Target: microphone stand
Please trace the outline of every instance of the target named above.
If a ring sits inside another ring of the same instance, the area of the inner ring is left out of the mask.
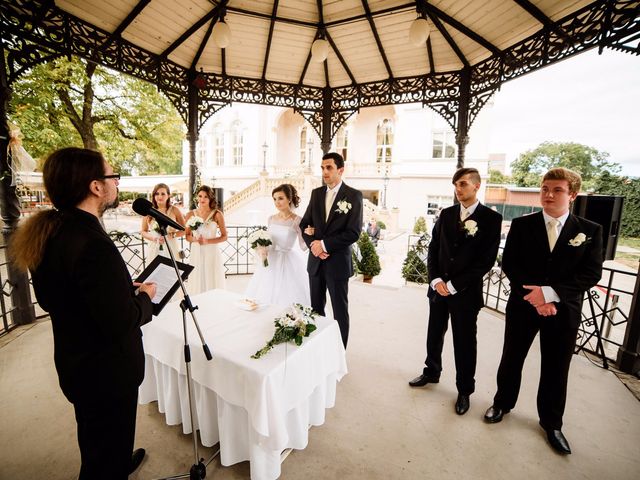
[[[168,477],[162,477],[156,480],[171,480],[183,478],[188,478],[191,480],[200,480],[206,478],[206,466],[220,453],[219,448],[205,463],[203,458],[199,458],[197,434],[195,429],[192,385],[190,348],[187,335],[187,327],[186,312],[189,311],[198,334],[200,338],[205,357],[208,361],[212,360],[212,355],[205,341],[194,312],[199,308],[193,305],[187,292],[170,245],[167,239],[167,226],[156,218],[165,246],[166,246],[183,294],[183,299],[180,303],[180,307],[182,312],[183,336],[184,340],[184,358],[186,366],[186,376],[187,380],[190,420],[192,432],[194,453],[194,463],[191,467],[189,472]]]

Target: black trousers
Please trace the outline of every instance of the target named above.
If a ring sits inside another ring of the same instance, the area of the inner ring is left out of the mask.
[[[456,386],[459,394],[470,395],[475,391],[475,379],[477,348],[477,317],[479,310],[474,304],[464,300],[464,292],[458,292],[459,298],[439,296],[429,301],[430,306],[426,345],[427,355],[425,362],[424,374],[433,377],[439,377],[442,370],[442,353],[445,334],[448,328],[448,322],[450,316],[452,329],[456,372]]]
[[[569,369],[575,346],[578,328],[570,326],[563,313],[563,307],[559,306],[557,315],[548,317],[539,316],[533,307],[520,303],[516,304],[509,302],[506,310],[504,344],[502,356],[497,376],[497,392],[494,398],[494,405],[509,410],[515,407],[520,389],[523,365],[531,345],[538,332],[540,333],[541,368],[537,397],[537,408],[541,426],[546,429],[561,429],[566,400]]]
[[[326,302],[326,293],[328,289],[331,300],[334,318],[338,322],[344,347],[346,350],[349,333],[348,293],[348,285],[349,279],[336,279],[326,274],[322,265],[315,276],[309,275],[311,303],[312,309],[324,317]]]
[[[129,473],[134,443],[138,392],[137,388],[118,398],[111,398],[98,401],[79,401],[74,404],[75,413],[77,424],[77,433],[81,456],[81,468],[78,480],[127,480]]]

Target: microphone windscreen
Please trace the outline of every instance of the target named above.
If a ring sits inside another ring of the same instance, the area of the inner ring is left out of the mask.
[[[149,215],[150,209],[154,207],[151,202],[146,199],[142,198],[137,198],[132,205],[132,209],[137,213],[144,216]]]

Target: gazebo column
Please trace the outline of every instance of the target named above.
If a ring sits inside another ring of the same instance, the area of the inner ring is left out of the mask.
[[[194,199],[197,187],[198,169],[196,158],[196,145],[198,138],[198,103],[199,99],[198,88],[190,81],[188,93],[188,128],[187,137],[189,144],[189,194],[188,203],[190,210],[195,208]]]
[[[321,147],[324,155],[330,152],[332,141],[332,89],[326,86],[323,90],[323,99],[322,122],[322,126]]]
[[[469,141],[468,133],[469,127],[469,107],[471,99],[470,86],[471,71],[469,67],[465,67],[461,72],[460,91],[459,106],[457,114],[457,124],[456,141],[458,153],[456,169],[463,168],[465,163],[465,154],[466,146]]]
[[[7,150],[9,139],[9,130],[7,120],[8,107],[11,94],[11,89],[8,82],[4,51],[0,41],[0,170],[3,174],[0,183],[0,212],[4,225],[2,231],[5,245],[9,243],[11,235],[17,226],[20,216],[20,204],[16,192],[16,187],[11,185],[12,181]],[[13,308],[11,312],[12,322],[17,325],[22,325],[35,321],[35,310],[32,304],[30,292],[30,287],[27,273],[18,270],[13,263],[11,257],[7,255],[7,266],[8,282],[11,288],[11,296]]]

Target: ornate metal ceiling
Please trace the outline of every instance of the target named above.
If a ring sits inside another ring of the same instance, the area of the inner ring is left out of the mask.
[[[438,111],[456,132],[463,147],[469,127],[486,101],[504,82],[593,47],[609,47],[640,54],[640,2],[628,0],[570,0],[488,0],[471,2],[455,0],[346,0],[336,1],[308,0],[185,0],[178,3],[171,0],[13,0],[0,3],[0,26],[10,82],[33,65],[63,55],[76,55],[154,83],[171,99],[194,135],[207,118],[231,101],[290,107],[303,114],[326,145],[342,123],[361,107],[420,102]],[[417,15],[428,19],[431,34],[423,45],[415,46],[408,41],[408,29]],[[230,26],[233,35],[227,48],[221,49],[212,41],[212,30],[221,19]],[[313,40],[323,37],[331,44],[327,60],[315,63],[310,51]]]

